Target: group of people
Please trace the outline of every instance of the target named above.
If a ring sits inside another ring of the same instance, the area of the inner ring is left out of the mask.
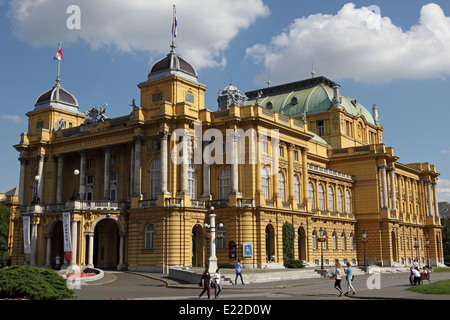
[[[219,299],[219,295],[222,290],[222,287],[220,283],[221,274],[220,273],[220,269],[217,269],[215,273],[212,278],[209,272],[209,268],[207,266],[202,275],[201,280],[199,284],[203,289],[199,296],[201,300],[203,295],[206,291],[208,299],[210,299],[210,288],[213,287],[214,289],[214,297]],[[235,283],[237,286],[237,280],[239,276],[243,285],[244,283],[242,273],[242,266],[241,261],[239,258],[235,266],[236,274]]]
[[[353,295],[357,293],[356,292],[352,285],[353,277],[353,269],[351,266],[350,262],[347,262],[347,268],[344,270],[341,265],[339,261],[337,260],[335,264],[336,270],[330,277],[331,279],[335,278],[334,288],[336,288],[339,292],[339,297],[342,296],[343,292],[342,288],[341,287],[341,281],[343,277],[345,277],[347,281],[347,291],[344,295],[349,295],[351,291]]]
[[[422,272],[419,271],[419,268],[417,260],[415,260],[412,267],[410,269],[410,275],[409,280],[411,285],[416,285],[421,283],[421,280],[425,279],[429,279],[429,276],[431,272],[430,268],[428,265],[424,266]]]

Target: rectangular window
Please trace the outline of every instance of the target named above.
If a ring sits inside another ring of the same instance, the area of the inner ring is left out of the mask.
[[[322,119],[321,121],[317,121],[317,131],[318,129],[317,133],[319,136],[323,136],[324,134],[324,122]]]
[[[43,128],[43,121],[38,121],[36,124],[36,128],[39,129],[39,128]]]
[[[294,161],[298,161],[298,151],[294,151]]]
[[[192,94],[186,93],[185,94],[185,101],[187,102],[194,103],[194,96]]]
[[[162,100],[162,92],[157,93],[153,94],[152,95],[152,102],[157,102]]]

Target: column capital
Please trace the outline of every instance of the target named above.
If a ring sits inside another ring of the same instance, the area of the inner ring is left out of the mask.
[[[28,163],[29,159],[25,157],[19,157],[18,160],[19,160],[21,165],[26,165]]]
[[[392,173],[394,173],[396,169],[395,167],[388,167],[387,170]]]
[[[377,166],[379,167],[377,168],[385,170],[387,169],[387,165],[386,164],[382,164]]]
[[[159,136],[162,140],[166,140],[170,137],[171,133],[172,132],[166,131],[159,131]]]

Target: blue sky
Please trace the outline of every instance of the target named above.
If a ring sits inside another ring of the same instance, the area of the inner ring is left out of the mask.
[[[0,139],[2,154],[0,162],[0,193],[18,185],[19,168],[18,153],[12,146],[20,141],[20,134],[27,131],[27,112],[33,110],[36,98],[55,84],[58,63],[53,58],[61,41],[64,59],[61,64],[61,85],[77,97],[81,112],[108,103],[107,117],[114,118],[131,112],[130,102],[134,98],[139,105],[140,96],[137,84],[145,80],[150,66],[168,53],[171,39],[172,4],[176,4],[178,21],[177,51],[197,68],[200,82],[207,86],[206,107],[217,111],[217,93],[231,82],[242,90],[249,91],[265,86],[268,77],[273,85],[309,78],[313,60],[315,75],[322,75],[340,84],[342,94],[356,99],[369,110],[374,103],[378,106],[386,146],[392,146],[401,163],[428,162],[436,165],[440,175],[438,201],[450,201],[450,143],[447,130],[450,114],[447,93],[450,87],[450,4],[449,0],[423,1],[351,1],[329,0],[308,1],[288,0],[156,0],[148,1],[86,0],[74,1],[0,0]],[[72,4],[80,8],[80,29],[69,29],[66,22],[72,15],[65,10]]]

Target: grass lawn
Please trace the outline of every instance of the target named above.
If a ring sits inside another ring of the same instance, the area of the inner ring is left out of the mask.
[[[406,289],[417,293],[430,294],[450,294],[450,280],[446,280],[444,281],[440,281],[433,283],[429,284],[417,285]]]

